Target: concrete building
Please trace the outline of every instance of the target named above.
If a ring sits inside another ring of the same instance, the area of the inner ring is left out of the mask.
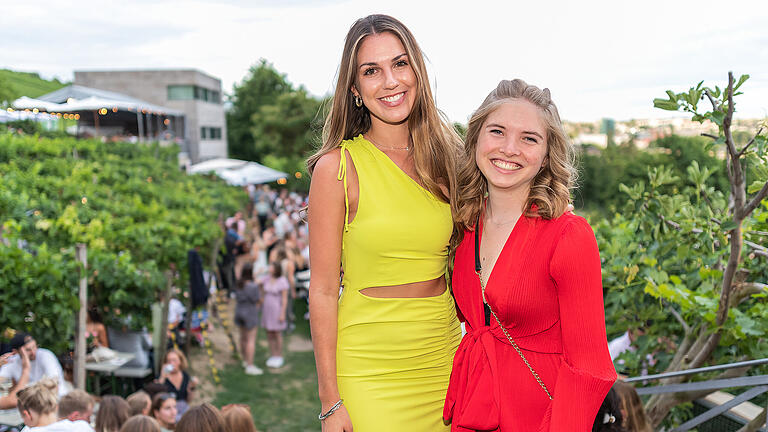
[[[75,71],[74,84],[126,94],[142,100],[185,112],[185,142],[182,148],[193,164],[209,159],[227,156],[226,122],[224,108],[222,102],[222,89],[221,80],[193,69],[182,69],[178,70],[131,70]]]

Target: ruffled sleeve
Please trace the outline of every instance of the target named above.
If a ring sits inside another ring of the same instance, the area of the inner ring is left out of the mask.
[[[581,217],[576,217],[565,226],[554,251],[550,266],[550,272],[557,289],[562,336],[563,362],[558,373],[550,412],[545,415],[540,431],[564,431],[585,432],[590,431],[596,414],[604,398],[616,379],[616,373],[608,351],[605,325],[600,258],[594,233],[588,223]]]

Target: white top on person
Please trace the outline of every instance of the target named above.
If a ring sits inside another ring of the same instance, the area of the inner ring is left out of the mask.
[[[63,396],[67,391],[68,387],[64,385],[64,381],[62,368],[56,356],[50,351],[44,348],[38,348],[36,341],[31,335],[23,332],[18,332],[12,339],[10,344],[12,349],[17,355],[12,356],[7,364],[0,368],[0,376],[10,378],[16,383],[20,380],[22,372],[21,358],[18,354],[19,350],[24,350],[30,361],[30,367],[29,384],[33,383],[45,377],[55,378],[59,383],[58,387],[59,397]]]

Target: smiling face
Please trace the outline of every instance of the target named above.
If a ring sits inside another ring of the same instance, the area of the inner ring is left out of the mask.
[[[488,183],[489,193],[496,191],[507,191],[520,193],[522,197],[527,197],[532,183],[542,166],[546,164],[547,152],[547,130],[538,107],[525,100],[519,99],[511,99],[489,114],[482,127],[478,137],[475,157],[477,165]]]
[[[406,121],[412,110],[416,96],[418,83],[405,48],[399,38],[391,33],[385,32],[367,36],[361,42],[356,58],[356,84],[352,86],[351,91],[357,96],[362,98],[363,103],[370,113],[372,123],[377,121],[389,124],[400,124]]]

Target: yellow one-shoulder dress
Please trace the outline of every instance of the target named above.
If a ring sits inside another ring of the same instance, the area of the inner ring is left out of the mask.
[[[348,410],[355,432],[410,431],[449,431],[442,421],[442,410],[449,381],[453,357],[460,340],[461,333],[453,299],[448,289],[439,296],[423,298],[375,298],[364,295],[361,290],[368,287],[389,286],[431,280],[446,275],[448,247],[452,229],[450,208],[402,171],[391,159],[363,137],[359,136],[341,143],[342,155],[338,178],[346,188],[347,152],[354,164],[359,182],[359,200],[356,216],[350,224],[346,215],[342,246],[343,289],[339,301],[337,351],[337,380],[340,394]]]

